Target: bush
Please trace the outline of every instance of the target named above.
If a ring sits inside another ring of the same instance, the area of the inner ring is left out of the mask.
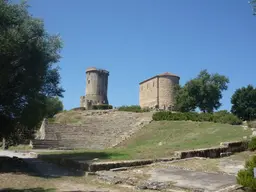
[[[238,125],[242,124],[242,120],[241,120],[232,114],[228,112],[224,112],[222,111],[214,113],[198,113],[194,112],[178,113],[174,113],[167,111],[161,111],[163,112],[158,112],[154,114],[153,115],[153,120],[158,121],[165,120],[174,121],[172,120],[179,121],[184,120],[199,121],[201,122],[206,121],[218,123],[225,123],[233,125]]]
[[[95,110],[102,110],[113,109],[113,106],[111,105],[105,104],[101,104],[99,105],[92,105],[92,109]]]
[[[143,109],[138,105],[133,105],[129,106],[122,106],[118,108],[119,111],[123,111],[134,112],[138,113],[139,112],[146,112],[151,111],[147,108],[143,108]]]
[[[248,123],[248,127],[252,128],[256,128],[256,120],[252,120],[254,121],[249,121]]]
[[[83,111],[87,109],[84,107],[76,107],[78,108],[74,108],[70,110],[77,111]]]
[[[248,188],[252,190],[256,190],[256,179],[254,177],[253,168],[256,167],[256,156],[254,156],[249,160],[247,161],[245,165],[245,169],[239,171],[237,175],[237,182],[238,184]]]
[[[251,151],[252,151],[256,150],[256,137],[254,137],[249,141],[248,145],[248,149]]]

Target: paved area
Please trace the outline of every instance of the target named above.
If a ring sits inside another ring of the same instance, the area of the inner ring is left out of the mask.
[[[237,184],[236,183],[236,179],[234,176],[221,174],[208,173],[193,171],[179,169],[177,168],[169,167],[164,169],[162,168],[157,168],[149,171],[149,172],[151,176],[149,180],[153,181],[162,182],[168,182],[166,181],[174,182],[173,186],[180,187],[196,189],[203,189],[207,191],[216,191],[223,188]]]
[[[238,172],[242,169],[244,169],[245,162],[243,161],[236,160],[224,159],[220,159],[219,166],[220,170],[229,174],[236,175],[237,175]]]
[[[167,166],[163,167],[160,163],[150,165],[138,168],[129,169],[125,171],[119,171],[115,172],[109,171],[101,171],[97,173],[100,179],[102,179],[111,183],[119,183],[131,185],[136,186],[142,189],[157,189],[159,190],[172,188],[182,189],[184,188],[202,191],[214,192],[236,185],[236,177],[233,175],[224,174],[220,173],[210,173],[197,171],[187,170],[170,166]]]

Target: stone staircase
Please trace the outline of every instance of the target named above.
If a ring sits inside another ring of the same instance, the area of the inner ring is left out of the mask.
[[[53,148],[64,147],[79,149],[101,149],[110,148],[116,146],[129,137],[141,128],[151,122],[152,118],[152,112],[142,113],[124,112],[112,110],[107,111],[88,111],[80,112],[80,118],[82,118],[83,123],[79,125],[73,124],[49,123],[45,123],[44,132],[44,138],[40,140],[35,140],[36,145],[33,144],[34,148],[41,147],[50,148],[51,142],[54,147]]]

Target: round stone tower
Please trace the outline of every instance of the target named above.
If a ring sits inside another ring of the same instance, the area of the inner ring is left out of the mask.
[[[170,107],[172,108],[175,106],[174,93],[174,87],[178,84],[179,84],[180,77],[176,75],[169,73],[165,73],[160,75],[159,76],[159,106],[162,108],[166,109]]]
[[[86,103],[90,103],[91,105],[96,104],[108,104],[107,89],[108,91],[108,80],[109,72],[105,70],[101,69],[98,69],[94,67],[89,67],[91,68],[87,68],[86,73],[86,83],[85,100],[87,100]]]

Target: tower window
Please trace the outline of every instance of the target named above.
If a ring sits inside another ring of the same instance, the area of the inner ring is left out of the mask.
[[[153,88],[154,86],[154,81],[153,83]]]
[[[88,80],[88,84],[90,84],[90,80]]]

